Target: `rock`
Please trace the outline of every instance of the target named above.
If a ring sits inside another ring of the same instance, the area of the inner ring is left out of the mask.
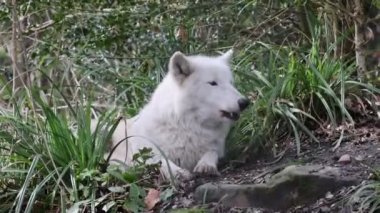
[[[331,200],[334,196],[331,192],[327,192],[325,196],[325,197],[327,200]]]
[[[342,155],[339,159],[338,162],[346,164],[351,162],[351,158],[350,155],[346,154]]]
[[[364,157],[361,155],[359,155],[355,157],[355,160],[360,162],[364,160]]]
[[[292,166],[287,167],[280,172],[276,174],[265,184],[247,184],[243,185],[233,184],[229,184],[207,183],[198,187],[195,191],[194,198],[199,202],[219,202],[225,206],[230,207],[247,207],[264,208],[279,211],[283,211],[293,206],[309,204],[325,196],[328,191],[333,192],[342,187],[356,184],[356,180],[350,179],[346,177],[341,177],[339,168],[316,165],[298,166]]]
[[[321,207],[319,212],[323,213],[327,213],[331,212],[331,209],[330,208],[326,206],[323,206]]]

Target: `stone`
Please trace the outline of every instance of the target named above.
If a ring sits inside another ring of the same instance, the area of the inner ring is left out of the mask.
[[[299,205],[305,205],[313,202],[325,196],[327,192],[333,192],[344,186],[354,185],[358,181],[340,175],[340,168],[317,165],[297,166],[293,165],[287,167],[275,175],[266,183],[260,184],[242,184],[244,185],[234,184],[207,183],[198,187],[195,191],[194,197],[196,201],[203,203],[218,202],[227,207],[250,207],[271,209],[277,211],[284,211],[291,207]]]
[[[331,212],[331,209],[330,208],[326,206],[323,206],[321,207],[319,212],[323,213],[327,213]]]
[[[325,197],[327,200],[331,200],[334,196],[331,192],[327,192],[325,196]]]
[[[345,154],[341,156],[338,161],[339,163],[343,163],[346,164],[351,162],[351,158],[350,155],[346,154]]]
[[[359,162],[363,161],[364,159],[363,155],[359,155],[355,157],[355,160]]]

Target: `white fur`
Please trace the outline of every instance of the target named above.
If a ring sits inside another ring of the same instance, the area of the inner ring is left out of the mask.
[[[191,172],[214,174],[218,174],[217,165],[218,159],[224,156],[226,137],[233,121],[223,116],[221,110],[240,113],[238,100],[244,98],[233,85],[233,77],[230,68],[230,62],[232,55],[232,49],[223,55],[215,57],[201,56],[186,56],[179,52],[174,53],[170,60],[168,73],[155,90],[148,104],[141,110],[139,114],[129,120],[120,122],[113,136],[113,145],[128,135],[128,150],[126,143],[122,143],[113,154],[111,159],[125,162],[127,165],[131,163],[133,154],[138,152],[142,147],[151,147],[155,156],[150,162],[162,162],[161,172],[167,179],[170,175],[169,168],[174,176],[186,179],[191,178]],[[161,149],[167,158],[168,164],[160,151],[157,147]],[[217,85],[210,85],[214,81]]]

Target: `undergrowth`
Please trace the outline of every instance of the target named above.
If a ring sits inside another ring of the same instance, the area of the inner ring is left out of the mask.
[[[313,142],[319,142],[313,133],[313,129],[324,128],[329,124],[334,128],[344,121],[351,125],[355,122],[345,104],[347,98],[357,99],[359,97],[374,97],[380,90],[372,85],[361,82],[354,75],[356,70],[354,62],[334,59],[329,51],[322,53],[319,42],[314,40],[310,49],[306,51],[302,51],[282,46],[277,47],[265,45],[268,51],[267,59],[251,63],[245,60],[251,60],[251,57],[242,58],[238,65],[239,86],[245,89],[254,103],[244,118],[239,121],[230,135],[232,143],[230,150],[237,148],[240,154],[239,144],[247,148],[246,140],[250,141],[250,146],[264,146],[271,147],[293,135],[298,154],[301,153],[302,140],[300,135],[305,135]],[[255,55],[255,50],[260,48],[263,44],[244,50],[249,55]],[[242,136],[247,136],[243,141]]]
[[[86,211],[95,212],[95,210],[115,211],[119,208],[134,212],[140,212],[144,207],[145,187],[154,186],[152,179],[156,179],[158,175],[158,164],[146,165],[146,161],[151,157],[151,150],[145,149],[134,156],[135,165],[125,171],[116,166],[107,166],[104,157],[107,151],[108,142],[118,122],[113,113],[109,113],[100,118],[96,130],[92,133],[90,128],[91,108],[90,104],[74,106],[70,106],[70,113],[66,115],[56,112],[54,107],[49,107],[38,93],[32,93],[35,110],[42,110],[38,112],[14,114],[3,112],[0,118],[2,129],[0,133],[2,157],[0,174],[0,207],[1,211],[30,212],[37,208],[48,210],[66,209],[70,212]]]

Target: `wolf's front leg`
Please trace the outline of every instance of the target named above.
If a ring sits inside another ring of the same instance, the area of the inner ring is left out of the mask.
[[[172,177],[178,180],[186,180],[184,181],[190,180],[194,177],[193,176],[188,170],[181,168],[174,163],[170,160],[162,159],[161,162],[162,162],[161,167],[161,172],[165,179],[170,180],[172,174]]]
[[[218,171],[217,167],[218,159],[218,155],[216,151],[209,151],[205,153],[198,162],[193,171],[195,173],[206,174],[211,175],[215,175],[219,176],[220,174]]]

